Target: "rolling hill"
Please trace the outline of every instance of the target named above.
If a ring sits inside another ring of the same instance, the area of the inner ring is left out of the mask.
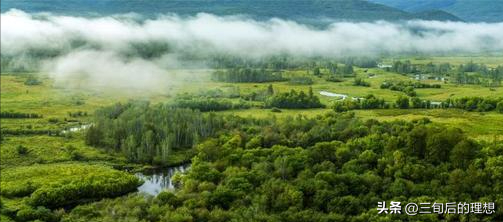
[[[430,13],[415,14],[391,7],[362,0],[298,0],[294,1],[284,0],[195,0],[188,1],[184,0],[148,1],[134,0],[11,0],[3,0],[1,6],[2,12],[15,8],[29,12],[51,12],[59,14],[65,14],[89,16],[135,12],[147,16],[153,16],[163,13],[176,13],[180,15],[193,15],[201,12],[205,12],[220,15],[230,15],[241,14],[249,16],[255,19],[268,19],[275,17],[309,23],[317,23],[337,20],[360,21],[425,19],[430,20],[461,20],[455,16],[437,11]]]
[[[499,0],[369,0],[370,2],[383,4],[410,12],[419,12],[429,10],[442,10],[450,13],[466,21],[481,22],[503,22],[503,1]]]

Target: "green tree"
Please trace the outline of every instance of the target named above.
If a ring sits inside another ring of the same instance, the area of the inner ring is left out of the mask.
[[[317,68],[314,68],[313,73],[313,75],[317,76],[321,76],[321,72],[319,67],[315,67]]]
[[[401,109],[408,109],[409,107],[409,98],[404,96],[399,96],[397,100],[396,101],[396,106]]]
[[[451,162],[455,168],[467,168],[469,165],[472,159],[476,156],[478,149],[476,143],[471,140],[466,140],[466,139],[461,141],[456,145],[455,145],[451,152],[450,157]]]
[[[496,110],[500,113],[503,113],[503,100],[501,101],[497,104]]]
[[[272,95],[274,94],[274,90],[272,84],[269,84],[267,88],[267,95],[271,96]]]

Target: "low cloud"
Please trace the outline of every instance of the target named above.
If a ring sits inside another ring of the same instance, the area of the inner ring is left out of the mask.
[[[52,60],[47,61],[42,69],[49,71],[51,75],[56,79],[56,84],[77,87],[82,83],[86,85],[120,88],[121,87],[130,87],[142,89],[156,87],[165,87],[170,84],[167,78],[167,71],[163,69],[151,62],[140,59],[124,60],[112,52],[105,52],[89,50],[84,50],[70,53]]]
[[[477,23],[422,21],[406,21],[393,23],[381,21],[366,23],[337,22],[322,28],[315,28],[291,21],[272,19],[268,21],[256,21],[237,16],[222,17],[203,13],[192,17],[181,17],[174,15],[160,16],[154,19],[138,19],[142,16],[114,16],[87,18],[46,14],[30,14],[17,10],[11,10],[1,14],[1,55],[13,65],[22,66],[23,62],[41,69],[43,68],[59,79],[77,75],[86,76],[90,82],[110,80],[117,78],[129,79],[141,85],[150,85],[159,76],[164,76],[171,67],[182,66],[184,58],[191,57],[205,58],[217,54],[222,54],[247,58],[258,58],[277,55],[288,55],[298,57],[310,57],[377,56],[383,54],[396,53],[400,54],[413,53],[435,54],[497,52],[503,51],[503,23]],[[36,61],[27,62],[28,58]]]

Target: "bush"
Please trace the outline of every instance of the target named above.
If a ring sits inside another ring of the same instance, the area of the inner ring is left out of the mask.
[[[386,81],[381,84],[380,88],[383,89],[389,89],[393,91],[399,91],[403,92],[409,96],[414,98],[417,94],[414,89],[421,88],[441,88],[441,85],[437,84],[428,84],[419,82],[415,82],[409,81],[410,82],[402,81]]]
[[[370,83],[364,81],[363,79],[359,78],[355,78],[354,82],[353,83],[354,86],[357,86],[370,87]]]
[[[308,77],[294,77],[292,78],[291,78],[289,82],[290,84],[301,85],[312,85],[314,83],[312,79]]]
[[[175,207],[179,205],[181,201],[179,200],[178,199],[175,194],[171,193],[172,192],[163,191],[156,196],[156,200],[160,203],[158,204],[164,205],[168,204]]]
[[[349,110],[362,109],[385,109],[389,108],[389,106],[382,98],[380,99],[371,94],[370,94],[365,97],[366,98],[352,99],[347,99],[339,101],[334,102],[333,106],[332,104],[332,109],[337,112],[344,112]]]
[[[49,123],[53,123],[54,124],[59,122],[59,119],[57,118],[49,118],[48,121]]]
[[[16,219],[19,221],[29,221],[38,220],[48,222],[55,222],[60,220],[60,218],[55,215],[52,211],[44,207],[40,206],[35,208],[28,207],[24,207],[19,210],[16,215]]]
[[[335,75],[331,75],[329,76],[324,80],[331,82],[342,82],[345,80],[342,78],[340,78]]]
[[[33,113],[28,113],[10,112],[1,112],[0,114],[0,118],[42,118],[42,115],[37,114]]]
[[[74,151],[70,152],[70,159],[76,161],[84,160],[84,156],[79,152],[77,151]]]
[[[29,76],[24,83],[26,85],[39,85],[43,83],[40,80],[33,76]]]
[[[293,90],[287,93],[279,93],[272,96],[267,100],[266,105],[268,107],[272,107],[292,109],[307,108],[321,108],[325,106],[320,102],[318,97],[313,95],[312,89],[310,89],[309,94],[306,94],[302,91],[298,92]]]
[[[463,98],[449,99],[448,99],[444,102],[447,107],[450,107],[462,109],[469,111],[475,111],[482,112],[496,110],[498,111],[502,108],[498,108],[498,106],[501,107],[500,103],[502,103],[503,102],[503,98],[493,98],[473,97],[461,97]]]
[[[497,106],[496,110],[500,113],[503,113],[503,101],[500,101],[497,105]]]
[[[409,107],[409,98],[404,96],[399,96],[397,100],[396,101],[396,107],[400,108],[401,109],[408,109]]]
[[[20,155],[24,155],[28,154],[29,151],[28,148],[22,145],[18,145],[16,148],[17,153]]]

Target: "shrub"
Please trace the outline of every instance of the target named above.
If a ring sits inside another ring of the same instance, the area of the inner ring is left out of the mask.
[[[292,109],[307,108],[321,108],[325,106],[320,102],[318,97],[313,95],[311,88],[308,95],[302,91],[298,92],[293,90],[287,93],[279,93],[274,95],[270,97],[266,103],[266,107],[272,107]]]
[[[181,202],[173,193],[165,191],[163,191],[156,196],[156,200],[162,205],[164,205],[168,204],[172,206],[178,206]]]
[[[347,99],[339,101],[334,102],[333,106],[332,104],[332,109],[337,112],[344,112],[349,110],[362,109],[385,109],[389,108],[389,106],[382,98],[380,99],[371,94],[370,94],[365,97],[366,98],[351,99]]]
[[[396,101],[396,107],[400,108],[401,109],[408,109],[409,107],[409,98],[404,96],[399,96],[397,100]]]
[[[329,76],[325,79],[326,81],[335,82],[342,82],[345,80],[342,78],[340,78],[335,75],[331,75]]]
[[[37,114],[33,113],[28,113],[10,112],[1,112],[0,114],[0,118],[42,118],[42,115]]]
[[[25,155],[29,152],[28,148],[22,145],[18,145],[16,148],[17,153],[20,155]]]
[[[500,113],[503,113],[503,101],[500,101],[497,105],[497,106],[496,110]]]
[[[360,78],[355,78],[355,79],[353,83],[354,86],[357,86],[370,87],[370,83],[367,82]]]
[[[291,78],[289,82],[290,84],[301,85],[312,85],[314,83],[312,79],[308,77],[294,77],[292,78]]]
[[[37,78],[33,76],[29,76],[24,83],[26,85],[40,85],[42,82]]]
[[[19,210],[16,215],[16,219],[19,221],[29,221],[38,220],[48,222],[54,222],[59,221],[60,218],[55,215],[52,211],[44,207],[40,206],[35,208],[28,207],[24,207]]]
[[[54,124],[59,122],[59,119],[57,118],[49,118],[48,121],[49,123],[53,123]]]

